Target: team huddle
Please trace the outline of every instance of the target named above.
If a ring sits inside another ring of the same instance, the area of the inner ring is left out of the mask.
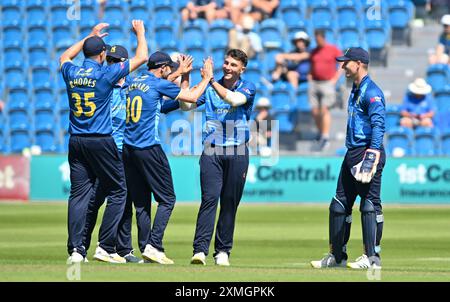
[[[88,262],[86,258],[99,209],[106,199],[106,204],[93,259],[109,263],[146,262],[165,264],[175,263],[165,255],[163,237],[176,201],[176,196],[169,162],[162,148],[158,131],[160,115],[176,110],[193,110],[202,106],[206,112],[206,122],[203,132],[204,149],[200,159],[201,202],[196,223],[191,263],[205,265],[214,230],[217,207],[220,199],[220,210],[216,228],[213,254],[216,265],[228,266],[232,248],[237,209],[243,194],[249,162],[248,143],[250,139],[249,123],[256,92],[255,84],[240,78],[245,71],[248,59],[243,50],[228,49],[222,65],[223,76],[216,80],[214,74],[214,63],[211,58],[205,58],[201,70],[201,82],[191,85],[190,73],[193,69],[193,57],[181,53],[175,61],[166,53],[158,51],[149,56],[143,20],[132,20],[132,26],[137,38],[136,55],[130,58],[126,49],[119,45],[106,45],[102,38],[108,34],[102,32],[109,24],[101,23],[95,26],[90,35],[66,50],[60,57],[61,72],[66,83],[70,108],[69,139],[69,157],[71,188],[68,205],[68,250],[70,263]],[[379,194],[384,156],[383,147],[381,143],[384,132],[384,99],[382,93],[368,77],[362,78],[364,70],[357,64],[368,64],[368,59],[357,50],[348,52],[338,60],[345,62],[343,67],[358,86],[352,96],[358,94],[347,135],[356,135],[347,141],[349,169],[342,167],[337,193],[330,206],[330,254],[320,261],[310,263],[317,268],[340,266],[346,263],[345,247],[348,240],[352,205],[357,195],[361,195],[361,205],[365,251],[364,257],[349,266],[355,268],[365,268],[372,265],[381,266],[379,251],[382,223],[382,215]],[[136,213],[139,249],[143,259],[135,256],[132,244],[132,219],[133,205]],[[133,79],[129,74],[145,64],[148,70]],[[81,67],[71,62],[82,50],[85,58]],[[153,223],[151,219],[151,204],[152,196],[158,204]]]

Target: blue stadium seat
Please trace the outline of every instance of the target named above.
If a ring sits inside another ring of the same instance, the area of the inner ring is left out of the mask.
[[[24,105],[23,106],[29,106],[30,101],[29,99],[28,90],[24,83],[20,84],[22,85],[13,88],[9,90],[8,97],[7,96],[8,104],[9,108],[15,108],[20,107],[23,105],[17,105],[17,102],[21,103],[21,101]]]
[[[106,5],[104,13],[103,20],[108,23],[117,20],[121,22],[122,24],[124,23],[128,23],[128,13],[129,9],[128,6],[128,2],[126,2],[119,0],[107,0]],[[148,19],[143,19],[146,20]]]
[[[47,64],[47,66],[43,66],[32,69],[32,83],[34,88],[49,86],[51,86],[49,84],[51,81],[51,73],[50,68]]]
[[[22,85],[27,82],[26,81],[26,75],[23,69],[19,67],[14,67],[16,68],[5,68],[5,77],[9,80],[5,83],[5,87],[11,89]]]
[[[335,1],[325,0],[315,0],[310,2],[311,15],[311,19],[314,25],[322,22],[323,21],[327,20],[329,21],[334,20],[335,16],[336,7],[335,5]]]
[[[395,128],[400,126],[401,112],[401,106],[399,105],[387,105],[386,107],[385,120],[385,127],[388,132],[391,129],[395,129]]]
[[[4,26],[3,29],[3,46],[4,48],[15,47],[23,47],[23,37],[21,24],[22,20],[19,20],[17,25],[12,25]]]
[[[141,0],[132,0],[130,4],[130,18],[144,20],[149,20],[151,17],[149,9],[150,8],[149,3],[151,3],[151,1]]]
[[[390,27],[388,22],[383,20],[371,20],[365,19],[365,28],[366,40],[368,44],[369,48],[373,48],[377,49],[384,48],[389,40],[390,36]]]
[[[43,47],[38,47],[40,48],[34,47],[36,48],[29,49],[29,55],[28,53],[29,60],[29,64],[31,68],[36,68],[34,67],[42,66],[48,64],[48,60],[50,59],[50,56],[48,52],[47,53],[47,48]]]
[[[123,25],[120,25],[120,21],[119,24],[111,25],[113,26],[110,25],[108,29],[108,35],[105,39],[106,43],[112,45],[123,45],[127,43],[128,41],[128,33],[123,30]]]
[[[184,52],[192,56],[194,60],[193,63],[193,67],[194,69],[198,69],[202,67],[203,65],[203,61],[209,54],[205,48],[202,48],[202,45],[195,45],[197,46],[192,46],[189,48],[185,48]]]
[[[28,29],[28,47],[31,51],[33,48],[42,47],[46,47],[48,46],[49,36],[45,27],[41,26],[34,26],[29,28]]]
[[[296,102],[295,107],[296,110],[302,112],[310,112],[311,110],[311,106],[308,99],[308,84],[307,82],[305,83],[301,83],[298,88],[295,94],[295,98]]]
[[[24,57],[21,48],[11,47],[10,47],[4,50],[4,58],[3,56],[4,63],[4,67],[5,69],[14,68],[25,68],[25,66],[23,66]]]
[[[435,156],[440,155],[440,147],[437,142],[438,134],[435,128],[423,127],[419,127],[415,129],[415,156]]]
[[[312,24],[309,23],[308,20],[302,19],[295,19],[287,21],[286,20],[287,31],[290,37],[294,34],[299,31],[303,31],[307,33],[308,35],[312,36],[313,34],[313,29]]]
[[[197,19],[192,21],[186,22],[183,26],[183,30],[182,39],[184,44],[185,42],[186,47],[189,47],[190,43],[197,43],[204,44],[206,40],[208,25],[207,21],[203,19]]]
[[[58,47],[66,41],[73,38],[72,29],[70,25],[69,21],[65,20],[64,23],[60,23],[60,24],[52,28],[53,42],[56,47]]]
[[[172,24],[171,20],[159,19],[155,19],[154,29],[155,35],[155,39],[158,45],[158,47],[162,47],[164,44],[164,46],[171,43],[169,42],[175,41],[178,39],[177,34],[177,28]]]
[[[50,10],[52,23],[53,25],[60,20],[64,20],[67,19],[67,13],[70,7],[66,0],[52,0],[51,3]]]
[[[392,42],[397,45],[406,44],[411,47],[412,41],[412,35],[410,22],[414,17],[414,5],[411,1],[407,0],[390,0],[389,3],[388,13],[389,15],[389,21],[392,28]]]
[[[37,109],[34,113],[35,126],[35,130],[38,131],[46,130],[50,130],[56,125],[55,120],[54,111],[51,109]]]
[[[351,20],[357,20],[359,19],[362,12],[361,2],[358,0],[337,0],[336,3],[336,8],[337,18],[340,22],[342,19]]]
[[[3,27],[6,27],[12,25],[16,26],[20,24],[20,23],[23,19],[22,14],[22,8],[21,4],[24,2],[21,0],[13,0],[11,1],[7,0],[3,0],[2,3],[1,9],[2,13],[2,20],[1,22]]]
[[[175,10],[174,9],[175,4],[174,2],[173,4],[171,0],[155,0],[153,6],[154,19],[163,19],[172,20],[176,19],[176,18],[178,14],[175,14]]]
[[[414,137],[411,129],[403,127],[397,127],[399,128],[390,129],[387,133],[387,149],[386,151],[388,155],[398,156],[398,153],[408,156],[413,154],[412,146]]]
[[[9,126],[11,130],[17,130],[28,129],[30,123],[30,119],[29,108],[26,103],[22,103],[22,107],[12,108],[8,109],[9,119]]]
[[[63,138],[64,138],[62,146],[62,151],[66,153],[68,152],[68,148],[70,136],[71,135],[67,132],[69,131],[64,131],[63,134]]]
[[[263,46],[266,48],[278,48],[283,46],[283,38],[286,31],[284,22],[280,20],[274,19],[266,19],[261,22],[260,27],[259,33],[262,41]]]
[[[47,130],[36,130],[35,135],[35,144],[39,146],[40,146],[42,152],[45,153],[53,153],[59,151],[58,141],[54,132],[51,128]]]
[[[34,104],[35,110],[49,110],[54,108],[55,106],[55,101],[53,91],[50,87],[40,87],[34,91],[35,96],[34,97]]]
[[[179,46],[177,41],[175,40],[172,40],[168,41],[164,41],[164,44],[159,44],[158,49],[169,54],[176,52],[179,52]]]
[[[287,0],[285,1],[280,1],[280,4],[277,10],[277,14],[279,18],[283,20],[288,28],[289,28],[294,20],[301,20],[305,19],[307,9],[305,1],[301,0]]]
[[[427,76],[426,80],[432,87],[433,91],[438,91],[444,89],[444,88],[450,81],[450,68],[448,65],[444,64],[433,64],[435,65],[430,65],[427,70]]]
[[[271,73],[274,69],[276,66],[275,56],[280,53],[282,52],[286,52],[284,50],[284,48],[280,47],[276,48],[265,48],[263,62],[265,70],[269,73]]]
[[[345,28],[343,28],[339,29],[339,44],[341,48],[342,49],[346,49],[352,47],[361,47],[361,36],[359,30],[360,29],[349,27]]]
[[[209,34],[208,32],[209,37],[214,37],[214,39],[210,39],[211,41],[209,42],[218,41],[225,41],[227,44],[228,38],[228,33],[230,29],[234,28],[234,25],[231,20],[227,19],[217,19],[212,22],[209,28]]]
[[[263,71],[263,67],[261,62],[256,60],[252,60],[248,62],[245,73],[242,75],[243,79],[244,79],[253,83],[255,83],[259,82],[264,75]],[[215,64],[219,64],[220,61]]]
[[[47,7],[44,2],[43,0],[28,0],[27,3],[26,11],[27,15],[27,23],[29,27],[34,26],[45,26],[47,18]]]
[[[442,89],[435,91],[435,100],[438,111],[440,111],[444,112],[450,110],[450,84],[445,85]]]
[[[98,17],[96,9],[98,5],[97,6],[96,0],[86,0],[84,1],[80,1],[80,27],[89,27],[89,25],[92,29],[92,24],[96,25]]]
[[[216,67],[217,67],[218,63],[220,65],[223,60],[226,53],[227,47],[228,45],[227,40],[217,39],[219,40],[213,39],[210,42],[210,53],[212,57]]]
[[[31,137],[29,132],[27,128],[23,129],[11,130],[10,134],[11,150],[12,153],[21,153],[24,148],[29,148],[31,145]]]
[[[288,83],[279,81],[274,84],[271,93],[271,97],[272,109],[275,111],[290,111],[293,106],[293,96],[294,90],[292,86]]]

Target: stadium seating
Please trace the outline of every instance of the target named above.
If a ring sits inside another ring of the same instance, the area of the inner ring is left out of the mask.
[[[430,65],[427,70],[427,76],[426,80],[428,84],[432,86],[433,91],[439,91],[443,89],[450,81],[450,68],[448,65],[444,64],[433,64],[435,65]]]
[[[440,147],[438,143],[438,133],[435,128],[424,127],[420,127],[415,129],[414,133],[415,139],[415,156],[435,156],[440,155]]]
[[[438,111],[446,112],[446,111],[450,110],[450,84],[445,85],[443,88],[436,91],[435,92],[435,100]]]
[[[395,128],[400,126],[401,113],[400,112],[400,105],[387,105],[386,107],[385,126],[386,130],[394,129]]]
[[[411,29],[410,22],[414,17],[414,6],[412,2],[408,0],[389,0],[389,6],[388,10],[389,16],[389,21],[391,25],[392,29],[392,40],[393,44],[406,44],[411,47],[412,33]]]
[[[408,156],[413,155],[413,151],[412,146],[413,148],[414,135],[412,130],[408,128],[402,127],[396,127],[398,128],[391,129],[386,133],[387,139],[387,146],[386,151],[387,155],[400,156]]]
[[[442,132],[441,141],[441,145],[442,155],[446,156],[450,156],[450,129],[446,130],[448,131]]]

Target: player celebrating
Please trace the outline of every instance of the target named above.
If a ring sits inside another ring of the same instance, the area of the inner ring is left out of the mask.
[[[151,55],[148,62],[148,72],[132,81],[129,87],[129,97],[127,101],[127,116],[124,140],[124,150],[123,159],[128,190],[128,200],[132,200],[135,206],[138,226],[138,235],[139,247],[145,260],[161,264],[173,264],[172,260],[166,257],[162,243],[163,235],[175,203],[175,196],[170,166],[166,156],[160,145],[158,130],[160,111],[164,96],[177,100],[193,103],[199,98],[206,88],[213,73],[211,60],[206,60],[202,72],[202,81],[190,91],[188,84],[189,73],[192,68],[192,58],[182,56],[180,64],[182,79],[181,88],[167,79],[177,65],[168,54],[158,51]],[[151,193],[159,204],[152,227],[150,214],[151,204]]]
[[[346,146],[348,150],[342,164],[337,184],[336,196],[332,198],[329,210],[329,233],[330,253],[321,260],[311,262],[312,267],[316,268],[339,267],[346,265],[351,268],[359,269],[368,268],[381,268],[380,253],[381,249],[380,244],[383,225],[383,216],[380,195],[382,171],[386,160],[383,144],[383,138],[385,130],[385,99],[382,91],[368,76],[369,55],[363,48],[348,48],[343,56],[336,58],[337,62],[344,62],[342,67],[345,71],[346,77],[352,79],[354,83],[349,99],[348,110],[349,116],[347,126]],[[349,239],[350,233],[352,207],[358,194],[361,198],[360,207],[362,221],[364,254],[352,263],[347,263],[346,245]]]
[[[106,56],[106,46],[102,38],[108,34],[100,32],[109,25],[103,22],[95,26],[89,36],[75,44],[64,52],[60,57],[61,71],[67,87],[70,109],[70,118],[69,131],[70,135],[68,156],[70,168],[71,188],[68,204],[68,252],[70,256],[68,262],[75,263],[84,261],[86,254],[86,250],[82,243],[87,208],[97,177],[108,197],[107,206],[105,210],[99,236],[99,243],[93,259],[116,263],[122,263],[126,261],[116,253],[117,228],[122,215],[126,199],[126,190],[123,167],[116,144],[111,136],[112,130],[110,112],[110,102],[114,87],[119,80],[146,62],[148,55],[147,45],[144,26],[142,20],[133,20],[132,25],[137,37],[138,44],[135,57],[129,60],[108,66],[102,66]],[[82,49],[85,57],[82,67],[74,65],[71,60],[77,56]]]
[[[204,130],[204,150],[200,159],[202,201],[198,214],[191,263],[205,265],[213,232],[217,206],[220,197],[220,212],[216,230],[214,259],[217,265],[229,266],[229,256],[232,248],[236,214],[239,203],[243,193],[249,161],[249,156],[247,145],[250,136],[248,123],[253,105],[256,90],[254,84],[241,79],[241,75],[245,72],[248,59],[246,54],[242,50],[232,49],[227,52],[223,65],[223,76],[218,82],[211,78],[210,85],[200,99],[194,104],[179,103],[182,110],[190,110],[205,104],[206,116],[206,126]]]

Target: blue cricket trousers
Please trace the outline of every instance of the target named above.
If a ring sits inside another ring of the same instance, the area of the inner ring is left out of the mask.
[[[125,206],[127,190],[126,188],[123,167],[117,147],[113,139],[110,135],[71,135],[69,142],[69,154],[68,154],[70,169],[71,189],[68,204],[68,232],[69,236],[67,245],[69,255],[75,250],[86,257],[86,250],[83,244],[83,237],[85,226],[87,209],[92,196],[96,180],[98,179],[109,198],[108,199],[99,233],[99,242],[100,246],[109,253],[114,253],[117,239],[117,232],[119,223]]]
[[[206,146],[200,158],[201,204],[198,215],[193,246],[194,253],[203,252],[206,256],[209,251],[209,246],[212,238],[219,197],[220,199],[220,211],[216,229],[215,242],[215,255],[219,252],[225,252],[230,253],[233,243],[233,236],[237,209],[243,193],[249,161],[249,155],[247,147],[245,146],[244,154],[239,155],[237,151],[239,147],[235,146],[226,147],[214,146]],[[212,152],[210,148],[214,148],[216,152]]]
[[[155,248],[161,251],[164,251],[162,240],[176,200],[173,185],[172,174],[168,160],[160,145],[156,145],[143,149],[137,149],[125,144],[123,150],[123,162],[125,169],[126,181],[128,189],[127,203],[131,206],[131,201],[134,205],[136,210],[136,217],[138,228],[138,240],[140,252],[144,252],[146,244],[150,244]],[[153,225],[151,227],[151,202],[152,194],[158,205]],[[129,207],[129,213],[124,213],[124,217],[131,216],[131,207]]]
[[[83,244],[85,247],[86,251],[89,249],[91,241],[92,233],[95,227],[99,209],[103,204],[108,195],[100,184],[99,180],[97,179],[94,189],[94,193],[90,200],[87,212],[85,229],[83,239]],[[133,250],[132,245],[132,203],[127,200],[122,218],[119,224],[118,229],[117,243],[116,247],[117,253],[121,256],[125,256]],[[120,158],[122,158],[122,154],[119,150]]]

